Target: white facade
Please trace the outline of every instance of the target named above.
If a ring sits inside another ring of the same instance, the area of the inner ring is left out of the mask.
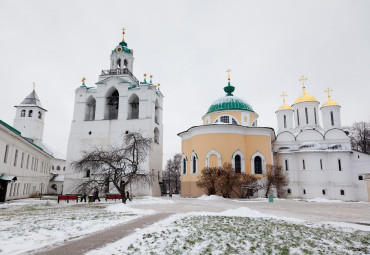
[[[273,147],[275,164],[281,166],[288,175],[289,179],[288,194],[291,197],[335,199],[349,201],[369,201],[369,198],[366,177],[370,172],[370,155],[358,152],[352,151],[349,137],[343,130],[341,126],[340,115],[340,106],[335,104],[321,107],[321,112],[323,127],[321,127],[319,120],[319,112],[318,110],[319,102],[315,101],[299,102],[292,105],[292,110],[285,109],[277,111],[278,129],[276,140]],[[291,120],[290,116],[292,113],[294,120],[294,128],[289,124]],[[288,124],[284,126],[284,116],[286,116]]]
[[[43,138],[44,120],[46,111],[42,106],[34,89],[22,102],[21,104],[16,106],[16,114],[13,127],[1,121],[0,123],[0,203],[9,200],[29,197],[32,194],[48,194],[53,162],[57,160],[61,164],[65,164],[65,160],[61,159],[56,159],[50,151],[43,143],[42,136]]]
[[[132,50],[128,49],[126,42],[121,42],[111,54],[111,69],[106,71],[103,70],[95,87],[91,88],[84,85],[76,89],[75,95],[74,112],[69,139],[67,154],[67,174],[65,180],[65,193],[74,192],[76,185],[81,182],[84,178],[90,178],[87,173],[75,173],[71,166],[71,162],[80,159],[83,151],[87,151],[94,147],[99,147],[106,148],[111,145],[116,145],[118,146],[122,144],[124,135],[128,132],[141,131],[145,137],[153,138],[152,148],[147,159],[141,167],[155,176],[151,185],[144,187],[131,187],[131,193],[134,195],[160,195],[159,180],[162,174],[163,134],[162,114],[163,104],[163,95],[154,85],[145,81],[140,83],[132,73],[133,63],[133,57]]]

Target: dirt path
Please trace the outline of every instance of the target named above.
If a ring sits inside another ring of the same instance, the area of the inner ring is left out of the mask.
[[[56,244],[52,247],[48,247],[38,251],[30,253],[28,254],[47,255],[75,255],[84,254],[90,250],[94,250],[98,248],[119,240],[131,234],[138,228],[144,228],[170,216],[173,213],[158,213],[148,216],[144,216],[130,222],[121,224],[111,228],[94,233],[85,237],[65,242],[65,243],[59,246],[54,247],[59,244]]]

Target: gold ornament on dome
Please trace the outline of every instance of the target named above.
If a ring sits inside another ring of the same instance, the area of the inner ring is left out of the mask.
[[[284,99],[288,96],[287,95],[284,91],[280,96],[281,96],[282,99],[283,97],[283,105],[277,109],[277,111],[282,110],[291,110],[292,108],[288,105],[286,103],[286,99]]]
[[[125,30],[124,26],[121,30],[122,30],[123,38],[122,37],[122,42],[125,42],[124,37],[126,28]]]
[[[306,92],[305,81],[306,81],[309,79],[303,75],[302,75],[300,79],[298,81],[302,82],[302,84],[303,96],[297,98],[294,102],[295,105],[295,103],[304,102],[317,102],[317,101],[315,97],[311,95]]]
[[[328,101],[322,105],[323,107],[326,106],[337,106],[340,105],[336,102],[331,100],[331,96],[330,94],[333,90],[329,87],[323,92],[326,92],[328,95]]]

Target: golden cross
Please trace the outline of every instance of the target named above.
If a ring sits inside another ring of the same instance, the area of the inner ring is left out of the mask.
[[[144,77],[146,77],[146,75],[148,74],[144,73]]]
[[[300,79],[298,80],[302,82],[302,87],[305,88],[305,84],[304,84],[306,80],[307,82],[308,78],[303,75],[302,75]]]
[[[82,79],[82,83],[84,83],[86,79],[85,78],[84,76]]]
[[[228,81],[230,81],[230,74],[231,70],[229,68],[226,72],[228,73]]]
[[[329,87],[324,91],[327,93],[328,93],[328,97],[330,100],[330,92],[334,91]]]
[[[33,91],[35,91],[35,82],[33,82]]]
[[[280,96],[283,98],[283,102],[285,103],[285,98],[287,97],[287,93],[286,95],[284,91]]]
[[[123,37],[122,41],[124,42],[124,36],[126,28],[125,30],[124,26],[121,30],[122,30]]]

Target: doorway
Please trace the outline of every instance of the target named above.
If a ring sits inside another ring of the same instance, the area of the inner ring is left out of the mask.
[[[5,202],[6,197],[7,189],[8,182],[6,181],[4,181],[0,180],[0,202]]]

